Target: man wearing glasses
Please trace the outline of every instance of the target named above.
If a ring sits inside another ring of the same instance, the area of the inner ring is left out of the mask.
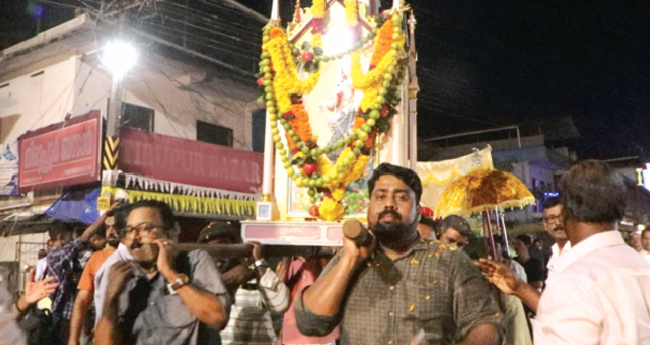
[[[514,294],[527,306],[534,312],[536,312],[540,298],[540,292],[536,288],[517,278],[512,270],[503,264],[489,260],[480,259],[481,267],[486,274],[490,277],[489,280],[493,283],[503,292],[510,295]],[[543,204],[544,209],[543,214],[543,225],[545,230],[554,238],[556,242],[552,248],[553,253],[547,266],[548,272],[547,281],[555,275],[556,271],[555,267],[560,257],[569,252],[571,245],[566,233],[563,221],[563,208],[559,197],[552,197],[545,200]],[[516,292],[513,287],[519,287]]]
[[[152,199],[134,203],[128,208],[122,243],[128,250],[131,259],[115,261],[107,270],[107,279],[102,279],[105,286],[104,302],[96,329],[95,344],[186,344],[193,345],[203,343],[198,326],[202,323],[217,329],[223,328],[228,320],[230,304],[224,284],[210,257],[205,251],[195,250],[188,253],[180,253],[175,250],[168,236],[172,225],[172,211],[166,204]],[[119,249],[114,254],[120,254]]]
[[[555,266],[560,256],[571,249],[571,244],[568,239],[562,219],[562,213],[563,209],[559,197],[553,197],[545,200],[543,204],[544,209],[543,214],[543,225],[545,230],[553,237],[556,242],[552,247],[552,255],[547,265],[547,278],[555,273]]]

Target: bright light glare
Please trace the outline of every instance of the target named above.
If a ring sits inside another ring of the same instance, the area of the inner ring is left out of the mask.
[[[327,51],[328,54],[335,54],[343,52],[347,50],[354,44],[353,39],[354,39],[352,31],[348,27],[342,26],[337,25],[330,28],[325,36],[325,43],[328,48]]]
[[[102,59],[104,63],[109,69],[114,76],[120,77],[127,73],[136,63],[138,56],[138,52],[134,46],[128,43],[121,41],[109,41],[103,49]]]

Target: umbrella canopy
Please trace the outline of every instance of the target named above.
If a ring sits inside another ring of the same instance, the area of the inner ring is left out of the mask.
[[[445,217],[452,214],[466,216],[485,211],[494,211],[496,206],[502,210],[508,208],[523,207],[527,205],[535,204],[535,198],[522,182],[509,172],[498,170],[490,169],[488,170],[475,170],[453,182],[445,189],[435,210],[435,217]]]

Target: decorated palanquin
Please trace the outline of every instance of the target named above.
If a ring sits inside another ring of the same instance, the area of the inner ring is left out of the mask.
[[[379,12],[380,0],[313,0],[311,8],[302,8],[298,0],[292,22],[282,25],[278,14],[279,0],[274,0],[271,22],[264,28],[258,84],[262,92],[267,112],[264,166],[263,200],[257,204],[256,220],[242,223],[242,237],[246,240],[254,240],[269,244],[318,245],[337,245],[341,243],[341,222],[349,217],[364,220],[369,199],[367,184],[374,168],[382,161],[414,168],[417,162],[416,99],[419,90],[415,69],[416,58],[414,34],[416,21],[412,11],[400,0],[393,1],[391,9]]]

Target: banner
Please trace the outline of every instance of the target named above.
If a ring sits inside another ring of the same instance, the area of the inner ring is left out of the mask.
[[[120,141],[118,167],[126,173],[133,173],[160,180],[184,184],[245,193],[258,193],[261,189],[263,173],[263,154],[247,151],[196,141],[177,138],[123,127],[120,131]]]
[[[19,192],[27,192],[32,190],[96,182],[100,180],[100,151],[101,123],[99,110],[86,115],[74,118],[70,120],[52,125],[34,132],[29,132],[19,137]]]
[[[418,162],[416,171],[422,182],[423,192],[421,199],[421,204],[430,208],[435,209],[443,192],[449,185],[460,177],[464,176],[474,169],[493,169],[493,163],[491,151],[491,146],[477,152],[454,159],[434,162]]]
[[[18,160],[12,149],[12,145],[8,144],[1,144],[2,152],[0,155],[0,196],[14,196],[18,195]],[[14,143],[13,149],[16,148]]]

